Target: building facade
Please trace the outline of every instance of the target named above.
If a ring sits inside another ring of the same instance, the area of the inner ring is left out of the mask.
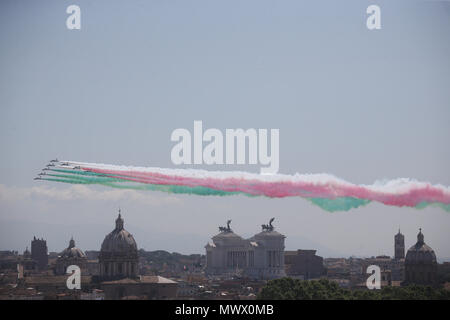
[[[69,242],[69,246],[60,253],[56,261],[55,272],[56,275],[62,275],[66,274],[67,268],[72,265],[76,265],[80,268],[83,275],[85,274],[87,263],[87,258],[83,251],[75,246],[75,241],[72,237]]]
[[[46,240],[42,239],[38,239],[34,237],[31,243],[31,257],[35,262],[36,260],[36,266],[38,270],[46,270],[48,267],[48,252]]]
[[[398,232],[394,237],[394,258],[398,260],[406,258],[405,257],[405,239],[403,234],[401,234],[400,230],[400,228]]]
[[[119,215],[115,222],[116,224],[115,229],[106,236],[101,246],[101,250],[98,258],[99,260],[99,271],[101,280],[115,280],[127,278],[137,278],[139,270],[138,265],[138,252],[136,242],[131,234],[124,229],[124,221],[119,211]]]
[[[420,228],[417,238],[417,242],[407,252],[405,260],[405,284],[434,285],[437,281],[437,261],[435,253],[432,248],[425,244],[423,235]]]
[[[286,272],[288,276],[297,277],[301,278],[305,280],[316,278],[320,278],[320,277],[325,275],[326,271],[323,264],[323,258],[316,255],[316,250],[298,250],[296,251],[286,251],[285,256]]]
[[[366,274],[367,268],[371,265],[375,265],[380,267],[382,274],[390,273],[390,280],[397,282],[400,282],[404,280],[404,259],[394,259],[389,256],[385,256],[381,255],[383,256],[378,256],[370,258],[366,258],[361,261],[361,274],[362,278],[367,279],[367,272]]]
[[[139,278],[133,279],[125,279],[102,282],[101,286],[104,291],[105,299],[109,300],[132,299],[144,299],[148,300],[155,299],[161,300],[162,299],[176,299],[178,292],[178,283],[166,278],[158,276],[140,276]]]
[[[206,252],[206,274],[215,276],[238,275],[255,279],[271,279],[285,276],[284,263],[284,247],[285,236],[277,232],[272,225],[273,218],[268,225],[263,225],[261,232],[246,240],[233,232],[230,227],[231,220],[229,220],[226,227],[219,227],[220,233],[212,237],[212,241],[205,246]]]
[[[163,277],[157,276],[143,276],[139,275],[139,258],[137,244],[132,235],[124,229],[124,222],[119,209],[119,215],[115,222],[116,224],[115,229],[105,237],[98,256],[100,276],[99,274],[100,286],[105,294],[105,299],[173,299],[177,296],[178,283]]]

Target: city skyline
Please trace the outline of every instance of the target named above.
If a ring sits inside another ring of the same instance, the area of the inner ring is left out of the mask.
[[[129,229],[146,250],[164,249],[171,252],[198,253],[208,240],[227,219],[232,219],[236,233],[249,237],[258,231],[258,226],[275,216],[277,229],[286,234],[286,249],[318,249],[321,256],[360,256],[393,255],[393,238],[400,225],[408,248],[413,245],[419,228],[425,231],[425,240],[436,252],[438,259],[450,257],[450,214],[438,208],[413,209],[388,207],[375,203],[345,212],[327,213],[302,199],[270,199],[236,196],[220,198],[108,189],[98,186],[69,186],[32,180],[51,158],[68,159],[100,163],[214,170],[239,170],[258,173],[261,166],[175,166],[169,157],[173,146],[170,136],[176,128],[191,128],[194,120],[202,120],[205,128],[279,128],[279,174],[328,173],[354,183],[367,185],[396,178],[407,178],[450,186],[449,118],[450,46],[448,39],[450,3],[434,1],[378,1],[382,11],[382,29],[368,31],[366,23],[368,1],[327,2],[323,3],[288,1],[274,8],[272,1],[233,1],[225,3],[143,2],[79,1],[83,20],[81,30],[67,30],[66,23],[68,2],[48,1],[27,3],[7,0],[0,3],[0,106],[0,144],[3,158],[0,168],[0,249],[24,251],[33,235],[46,238],[50,251],[61,252],[72,234],[82,250],[98,249],[120,206]]]
[[[407,239],[407,238],[399,226],[398,232],[393,235],[392,243],[392,247],[387,250],[389,252],[380,251],[376,254],[362,255],[358,255],[350,254],[348,255],[336,253],[329,255],[326,254],[329,249],[320,245],[319,248],[315,247],[313,242],[306,242],[312,245],[308,247],[299,247],[297,248],[286,246],[286,251],[307,250],[316,250],[325,258],[348,258],[352,257],[359,258],[367,258],[379,256],[388,256],[394,259],[395,253],[395,242],[394,238],[399,232]],[[178,252],[169,248],[153,248],[149,249],[142,246],[138,246],[138,250],[142,249],[146,251],[160,251],[160,250],[169,252],[185,254],[203,254],[202,250],[187,252]],[[47,253],[58,253],[67,248],[67,243],[63,244],[62,243],[63,249],[59,250],[51,250],[52,246],[47,242],[49,248]],[[409,246],[408,240],[405,241],[405,250],[407,250],[416,243],[417,238],[417,234],[416,235]],[[262,225],[259,225],[260,229],[255,231],[253,234],[244,235],[237,233],[239,235],[245,238],[249,238],[262,230],[263,231]],[[448,259],[450,258],[437,255],[437,259],[439,263],[450,260]],[[82,248],[83,251],[99,251],[100,247],[96,248]],[[221,233],[220,228],[217,228],[220,230],[210,235],[210,239],[207,239],[205,243],[209,243],[209,240],[214,236]],[[33,235],[33,239],[41,239],[46,240],[45,236],[39,236]],[[73,234],[70,237],[70,241],[77,239]],[[17,251],[20,255],[22,252],[20,249],[11,251]],[[30,251],[31,245],[25,247]],[[423,228],[419,228],[417,233],[421,231]],[[121,213],[120,207],[117,212]],[[285,235],[287,240],[290,236]]]

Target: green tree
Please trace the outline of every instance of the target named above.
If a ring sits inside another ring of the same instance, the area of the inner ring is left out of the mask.
[[[326,279],[307,281],[289,278],[282,278],[269,281],[262,289],[257,297],[258,299],[277,300],[450,300],[450,291],[440,288],[435,288],[428,286],[422,286],[414,285],[403,287],[385,287],[380,290],[352,290],[340,288],[337,283]]]

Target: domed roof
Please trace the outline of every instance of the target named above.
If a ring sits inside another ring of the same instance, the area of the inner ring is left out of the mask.
[[[86,256],[81,249],[80,249],[75,246],[75,242],[73,238],[72,238],[69,243],[69,246],[60,253],[59,258],[86,258]]]
[[[110,233],[106,236],[101,246],[101,252],[126,253],[133,252],[137,252],[137,245],[135,240],[133,236],[129,232],[124,229],[123,224],[124,226],[124,221],[121,217],[120,211],[119,209],[119,214],[116,220],[116,228]]]
[[[432,248],[425,244],[423,235],[420,228],[419,233],[417,237],[417,243],[410,248],[407,252],[405,259],[405,264],[424,264],[422,263],[429,264],[436,263],[436,256],[434,251]]]
[[[253,236],[253,239],[270,238],[285,238],[285,236],[277,231],[272,230],[270,231],[262,231],[259,233]]]
[[[225,232],[221,232],[213,237],[212,239],[215,240],[220,240],[235,239],[242,240],[244,239],[240,236],[236,234],[232,231],[223,231]]]

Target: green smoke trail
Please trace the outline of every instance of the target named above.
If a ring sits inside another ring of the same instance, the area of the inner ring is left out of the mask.
[[[61,169],[49,169],[52,171],[56,172],[65,173],[73,175],[77,175],[92,176],[105,176],[105,174],[95,173],[97,172],[83,171],[77,170],[71,169],[73,170]]]
[[[95,178],[97,179],[84,179],[79,177],[67,175],[59,175],[49,174],[46,176],[52,177],[69,180],[72,181],[88,184],[95,184],[100,183],[105,181],[106,180]]]
[[[251,197],[256,196],[240,192],[231,192],[219,190],[201,186],[197,186],[191,187],[175,185],[167,185],[145,184],[137,182],[124,180],[116,177],[130,178],[125,175],[118,175],[114,174],[113,177],[109,177],[102,173],[98,173],[85,171],[58,169],[50,169],[54,171],[68,174],[55,175],[51,174],[48,175],[75,181],[76,183],[91,184],[99,184],[115,188],[126,189],[159,191],[176,194],[192,194],[206,196],[228,196],[242,194]]]
[[[348,211],[354,208],[367,205],[367,204],[371,203],[371,200],[354,198],[352,197],[340,197],[335,199],[317,198],[307,198],[310,202],[329,212],[342,211]],[[439,203],[422,202],[417,205],[413,208],[419,209],[423,209],[430,206],[442,208],[444,210],[450,213],[450,205]]]
[[[424,208],[429,206],[438,207],[448,212],[450,212],[450,204],[436,203],[432,203],[424,201],[415,206],[418,209],[424,209]]]
[[[71,175],[76,175],[91,176],[102,177],[106,177],[113,178],[111,177],[126,178],[134,178],[126,175],[112,174],[100,173],[88,171],[77,170],[71,169],[73,170],[61,169],[49,169],[52,171],[70,174]]]
[[[170,185],[148,184],[123,179],[121,178],[130,178],[124,175],[113,175],[109,176],[105,174],[85,171],[57,169],[50,169],[61,174],[47,174],[50,178],[42,178],[43,180],[73,184],[97,184],[120,189],[144,190],[157,191],[175,194],[189,194],[205,196],[221,196],[244,195],[250,197],[257,197],[263,195],[254,195],[239,191],[231,192],[200,186],[189,187],[191,186]],[[342,211],[348,211],[354,208],[365,206],[371,202],[371,200],[354,198],[355,197],[341,197],[333,199],[321,198],[305,198],[312,203],[329,212]],[[439,207],[450,213],[450,204],[421,202],[414,208],[421,209],[431,206]]]
[[[192,194],[206,196],[228,196],[240,194],[242,192],[228,192],[209,188],[200,186],[190,187],[174,185],[162,185],[148,184],[130,185],[126,185],[106,182],[101,184],[115,188],[124,189],[143,190],[158,191],[175,194]]]
[[[352,197],[340,197],[335,199],[317,198],[308,198],[306,199],[323,209],[330,212],[341,211],[349,211],[350,209],[357,208],[361,206],[365,206],[371,202],[371,200],[354,198]]]
[[[87,177],[68,174],[47,174],[47,176],[51,176],[54,177],[67,179],[85,182],[86,183],[96,184],[100,184],[104,182],[109,182],[113,181],[118,182],[124,182],[124,180],[115,178],[100,176],[91,176]]]
[[[57,182],[67,183],[72,184],[89,184],[84,182],[74,180],[66,179],[47,178],[42,178],[42,180]]]
[[[98,184],[121,189],[146,190],[159,191],[176,194],[191,194],[207,196],[207,195],[218,196],[228,196],[242,194],[242,192],[228,192],[200,186],[190,187],[175,185],[167,185],[145,184],[137,183],[139,182],[128,181],[116,178],[107,177],[96,174],[92,176],[78,176],[72,175],[73,172],[69,171],[70,174],[64,174],[58,175],[48,174],[48,176],[53,176],[59,179],[47,178],[42,178],[45,180],[68,183],[75,184]],[[69,170],[61,170],[65,172]]]
[[[127,179],[137,179],[134,177],[125,175],[111,174],[112,175],[101,173],[82,171],[77,170],[75,171],[71,170],[57,169],[50,169],[56,172],[65,173],[64,175],[60,175],[46,174],[51,176],[67,178],[74,179],[87,182],[94,184],[103,184],[106,182],[129,183],[135,183],[139,185],[146,185],[143,183]]]

